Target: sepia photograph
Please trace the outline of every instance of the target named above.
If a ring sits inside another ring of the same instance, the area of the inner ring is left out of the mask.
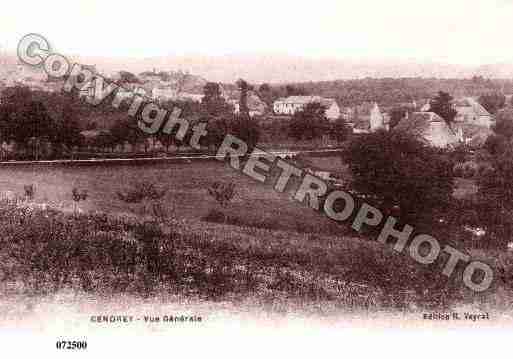
[[[0,23],[0,357],[68,356],[113,357],[285,357],[476,357],[505,355],[513,326],[513,48],[507,42],[513,31],[513,0],[438,0],[200,1],[25,1],[2,3]]]

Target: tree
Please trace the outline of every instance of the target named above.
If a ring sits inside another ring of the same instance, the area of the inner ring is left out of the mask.
[[[341,117],[334,122],[330,124],[329,129],[329,135],[331,139],[336,141],[339,143],[341,143],[347,140],[347,139],[351,133],[351,129],[347,124]]]
[[[457,112],[454,108],[452,104],[453,99],[451,95],[447,92],[439,91],[437,95],[430,102],[430,111],[435,113],[439,115],[440,117],[444,119],[448,126],[452,128],[452,125],[457,114]]]
[[[143,143],[146,139],[146,134],[138,128],[136,120],[130,118],[120,119],[109,129],[113,139],[113,143],[119,144],[123,144],[127,141],[134,149],[138,144]]]
[[[211,117],[218,117],[225,116],[233,112],[229,104],[227,104],[221,93],[221,89],[219,83],[209,82],[203,88],[204,96],[201,101],[202,109],[206,116]]]
[[[327,132],[328,126],[328,121],[325,114],[326,108],[322,104],[315,102],[307,104],[304,109],[295,113],[292,118],[289,129],[289,135],[296,140],[304,140],[302,139],[310,140],[319,138]]]
[[[513,235],[513,143],[501,143],[501,149],[492,155],[491,166],[488,170],[481,173],[478,179],[478,192],[477,201],[473,204],[477,212],[477,217],[479,226],[485,229],[488,238],[487,243],[489,245],[497,244],[505,248],[509,243]]]
[[[265,83],[258,88],[258,94],[259,96],[266,105],[271,109],[274,101],[277,97],[275,93],[269,84]]]
[[[130,72],[126,71],[120,71],[119,74],[121,83],[141,83],[141,82],[137,76]]]
[[[343,154],[343,161],[349,165],[353,178],[352,185],[357,192],[373,196],[385,209],[400,206],[401,219],[412,220],[431,213],[437,209],[442,209],[451,201],[453,189],[452,163],[440,154],[438,150],[406,134],[381,130],[374,133],[359,137],[355,137]]]
[[[409,109],[403,106],[396,106],[390,110],[390,118],[389,125],[390,129],[392,129],[403,119],[407,116]]]
[[[506,97],[502,94],[494,92],[494,93],[485,94],[480,96],[478,100],[478,101],[486,110],[492,114],[496,114],[498,110],[504,108],[506,101]]]
[[[248,152],[252,151],[258,142],[260,138],[260,128],[257,122],[249,119],[240,115],[235,116],[230,125],[230,133],[232,134],[246,143],[248,147]]]
[[[81,132],[80,127],[76,119],[76,115],[71,104],[68,101],[64,106],[59,117],[54,123],[55,127],[50,139],[55,149],[60,152],[63,146],[69,150],[75,146],[79,146],[83,143],[84,137],[79,133]]]
[[[167,134],[161,131],[159,132],[158,132],[156,136],[158,141],[166,148],[166,150],[167,154],[169,151],[169,147],[174,144],[177,144],[176,138],[175,136],[171,134]]]
[[[217,149],[222,143],[225,137],[229,132],[229,128],[228,121],[223,118],[215,118],[208,121],[207,126],[207,135],[200,140],[202,145],[207,146],[211,148]]]
[[[292,85],[286,85],[285,90],[287,98],[289,96],[304,96],[308,94],[308,92],[303,87],[299,87]]]
[[[254,88],[250,85],[244,80],[243,79],[239,79],[236,84],[240,92],[239,107],[239,113],[242,118],[249,120],[250,115],[249,114],[249,110],[247,101],[248,99],[248,92]]]
[[[491,134],[486,140],[484,144],[484,148],[490,155],[495,156],[499,155],[500,153],[504,152],[507,146],[507,140],[504,136],[500,136],[495,134]]]
[[[112,135],[110,131],[101,131],[98,135],[94,140],[94,146],[103,150],[107,148],[111,149],[111,151],[114,151],[114,147],[116,146],[116,138]]]
[[[506,140],[511,141],[513,138],[513,109],[509,108],[498,112],[496,116],[496,120],[495,124],[492,129],[499,136],[503,136]]]
[[[493,170],[485,175],[479,177],[479,181],[478,182],[480,194],[486,198],[488,202],[496,204],[501,207],[513,210],[513,146],[509,143],[503,151],[496,154],[493,158],[492,162]]]

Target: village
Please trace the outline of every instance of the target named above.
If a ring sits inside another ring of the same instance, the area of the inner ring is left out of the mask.
[[[290,144],[287,138],[278,134],[289,131],[283,126],[292,120],[297,113],[303,112],[308,105],[317,104],[323,107],[323,117],[328,123],[342,122],[348,127],[350,133],[357,135],[395,128],[421,137],[431,145],[442,148],[454,147],[461,143],[481,147],[491,134],[495,115],[491,113],[479,102],[481,96],[464,96],[451,99],[451,106],[457,111],[451,124],[429,109],[431,98],[411,98],[409,102],[382,103],[378,101],[368,100],[348,105],[339,99],[326,97],[313,93],[309,93],[299,86],[288,86],[280,91],[267,84],[248,88],[244,98],[246,111],[251,120],[260,127],[262,141],[269,147],[283,148]],[[241,90],[234,84],[209,83],[206,79],[183,71],[161,71],[155,69],[135,75],[126,71],[120,71],[107,77],[124,88],[125,92],[119,94],[121,99],[129,100],[131,96],[140,95],[158,104],[173,103],[185,103],[192,109],[187,116],[198,119],[202,116],[200,107],[205,95],[206,86],[210,84],[227,107],[222,114],[228,118],[231,112],[235,117],[240,115]],[[161,140],[153,138],[146,139],[144,144],[135,144],[130,141],[117,141],[112,140],[112,128],[116,119],[109,118],[108,114],[91,115],[82,113],[80,120],[80,134],[88,148],[96,148],[96,152],[105,152],[104,146],[113,141],[118,152],[156,151],[165,147]],[[62,91],[62,82],[43,77],[21,65],[10,65],[0,78],[0,90],[19,86],[27,88],[34,92],[47,93],[58,93]],[[309,144],[310,149],[322,147],[336,147],[337,143],[324,136],[324,140]],[[94,88],[90,86],[81,89],[78,95],[83,101],[94,95]],[[4,138],[1,145],[4,153],[14,151],[15,144]],[[504,107],[510,107],[511,95],[504,94]],[[82,66],[97,74],[97,68],[93,65]],[[266,132],[274,132],[279,136],[266,136]]]

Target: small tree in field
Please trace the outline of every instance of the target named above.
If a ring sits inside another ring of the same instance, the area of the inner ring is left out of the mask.
[[[452,163],[436,149],[426,145],[412,136],[399,132],[378,131],[374,133],[353,139],[343,154],[344,161],[349,164],[353,178],[353,185],[356,191],[374,196],[385,206],[399,206],[402,219],[415,219],[422,215],[432,214],[434,210],[443,208],[451,199],[453,188]]]
[[[140,204],[140,214],[145,217],[149,212],[151,216],[160,220],[164,220],[167,216],[163,206],[162,201],[168,190],[164,188],[158,188],[154,183],[148,182],[139,182],[123,191],[116,192],[117,197],[122,201],[129,204]]]
[[[25,199],[29,201],[34,199],[35,193],[35,188],[33,184],[29,184],[31,185],[24,185],[24,191]]]
[[[228,183],[214,182],[208,189],[208,193],[211,197],[215,199],[222,209],[225,209],[235,196],[235,187],[236,187],[235,183]],[[222,211],[217,212],[213,211],[216,215],[222,217],[225,223],[227,219],[226,214]]]
[[[235,195],[235,187],[236,187],[235,183],[227,183],[227,184],[219,182],[215,182],[208,188],[208,192],[210,196],[214,198],[221,207],[225,208],[234,197]]]
[[[72,198],[74,202],[74,214],[77,215],[78,211],[78,203],[81,201],[85,201],[88,197],[88,192],[85,190],[80,191],[76,188],[73,188],[72,191]]]

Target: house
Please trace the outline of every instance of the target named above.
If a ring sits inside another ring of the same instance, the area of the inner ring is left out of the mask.
[[[373,103],[365,103],[361,105],[354,107],[351,118],[348,121],[353,128],[353,133],[367,133],[374,132],[380,129],[389,130],[389,116],[382,112],[378,104],[375,102]]]
[[[325,113],[328,120],[337,120],[341,115],[341,111],[335,99],[327,98],[322,98],[321,101],[321,105],[323,105],[326,109]]]
[[[394,129],[396,131],[402,131],[415,136],[422,140],[428,144],[435,147],[444,148],[457,145],[461,139],[461,133],[458,134],[448,126],[444,119],[433,112],[414,112],[409,116],[401,120]]]
[[[90,81],[86,86],[81,87],[80,91],[79,92],[79,97],[94,97],[95,94],[94,81]],[[81,65],[81,66],[83,70],[89,70],[95,77],[98,73],[95,65],[83,65],[85,64]]]
[[[470,97],[465,98],[453,101],[453,105],[458,113],[455,119],[455,122],[464,123],[485,127],[490,129],[493,124],[493,116],[476,100]]]
[[[341,114],[340,108],[335,100],[333,99],[324,98],[320,96],[290,96],[286,98],[281,98],[275,101],[273,105],[273,109],[275,114],[280,115],[294,115],[296,112],[301,111],[310,103],[319,103],[325,107],[326,107],[326,117],[330,120],[335,120],[339,118]]]
[[[254,91],[249,91],[247,98],[247,104],[249,111],[250,117],[261,116],[265,114],[267,110],[267,106]],[[234,107],[234,113],[237,114],[241,111],[240,110],[239,97],[235,98],[232,98],[227,101]],[[236,94],[236,95],[240,96],[240,93]]]
[[[467,97],[459,99],[453,101],[453,106],[457,113],[454,121],[458,123],[465,123],[485,127],[490,129],[493,124],[493,117],[478,101],[471,97]],[[430,109],[430,104],[426,103],[421,110],[423,112],[428,112]]]
[[[172,100],[176,99],[178,94],[176,89],[170,86],[157,86],[159,87],[154,87],[151,92],[151,97],[155,100],[165,101],[166,100]]]
[[[453,132],[461,134],[461,138],[464,142],[476,145],[483,144],[492,132],[491,128],[495,121],[492,115],[476,100],[470,97],[453,100],[453,106],[457,113],[457,114],[452,125]],[[430,108],[430,104],[428,103],[422,107],[421,111],[427,112]]]
[[[201,102],[204,96],[204,94],[192,93],[184,92],[180,92],[178,95],[178,99],[183,100],[197,102]]]

